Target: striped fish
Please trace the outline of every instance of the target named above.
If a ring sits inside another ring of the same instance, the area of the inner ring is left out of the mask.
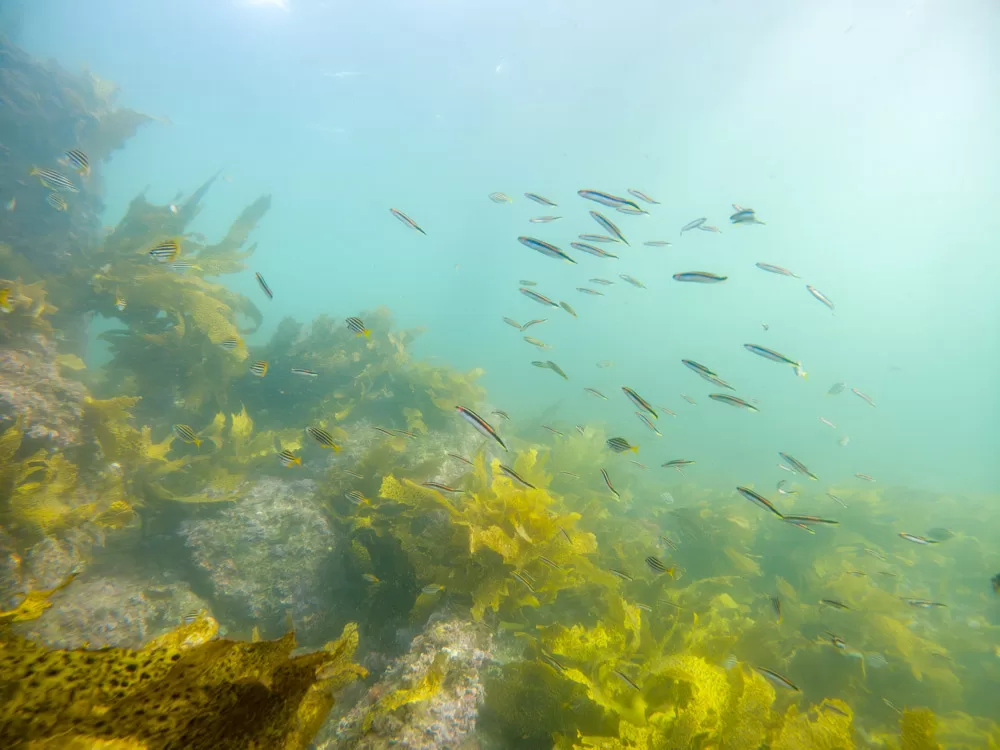
[[[752,666],[756,671],[775,686],[798,692],[800,689],[786,677],[770,669],[764,667]]]
[[[167,263],[175,261],[181,251],[179,240],[173,238],[161,242],[148,252],[149,256],[162,263]]]
[[[530,200],[544,206],[556,207],[558,205],[556,203],[540,195],[531,192],[527,192],[523,195]]]
[[[51,192],[46,198],[46,202],[57,211],[62,212],[68,211],[69,207],[65,199],[56,192]]]
[[[596,389],[588,387],[584,387],[584,391],[592,395],[600,398],[604,400],[608,400],[607,396],[602,393]]]
[[[598,257],[607,258],[618,258],[619,256],[615,255],[593,245],[582,242],[571,242],[569,247]]]
[[[268,368],[268,362],[263,360],[259,360],[252,363],[250,367],[250,371],[254,376],[263,377],[267,374]]]
[[[624,571],[616,569],[608,569],[608,572],[623,580],[630,582],[634,580],[633,576]]]
[[[607,486],[612,493],[617,499],[621,499],[619,492],[615,489],[612,483],[608,473],[605,469],[602,468],[601,471],[602,476]]]
[[[558,303],[557,303],[541,294],[529,289],[523,287],[518,290],[526,296],[535,301],[551,307],[559,307]]]
[[[545,216],[531,217],[528,222],[537,224],[550,223],[561,219],[562,217],[558,216],[546,215]]]
[[[301,458],[297,456],[290,450],[284,450],[279,453],[279,460],[283,466],[287,468],[293,466],[302,464]]]
[[[938,541],[915,535],[905,532],[899,532],[898,536],[905,540],[916,544],[925,545],[935,544],[939,543]]]
[[[635,414],[646,426],[658,436],[662,437],[662,433],[658,429],[648,417],[640,411],[636,411]]]
[[[547,319],[534,319],[530,320],[521,326],[522,331],[526,330],[532,326],[538,324],[542,323],[547,322]]]
[[[759,262],[754,265],[764,271],[775,274],[796,278],[801,278],[784,267],[766,263]]]
[[[682,363],[687,367],[704,379],[714,384],[731,390],[735,390],[733,387],[724,381],[714,372],[705,366],[692,360],[682,359]]]
[[[301,368],[291,368],[291,374],[305,377],[314,378],[318,377],[319,373],[309,369]]]
[[[599,225],[613,237],[627,245],[629,245],[629,243],[616,225],[597,211],[591,210],[590,215]]]
[[[625,674],[622,671],[615,669],[614,672],[617,676],[625,682],[628,686],[637,691],[641,691],[641,688],[632,680]]]
[[[65,162],[82,175],[86,176],[90,174],[90,166],[89,159],[85,153],[81,149],[73,148],[65,152],[64,157]]]
[[[804,464],[788,454],[783,452],[779,452],[779,456],[792,468],[798,473],[807,477],[812,480],[818,480],[817,476],[812,473]]]
[[[230,351],[234,350],[238,348],[241,342],[238,338],[228,338],[220,342],[220,346],[225,350]]]
[[[506,451],[508,450],[506,445],[493,427],[480,416],[470,409],[459,405],[456,409],[466,421],[472,425],[485,437],[491,438],[501,446]]]
[[[390,213],[402,223],[412,229],[419,232],[424,235],[428,234],[419,225],[404,213],[395,208],[390,208]]]
[[[273,299],[273,293],[269,286],[266,282],[264,278],[261,273],[255,271],[255,277],[260,287],[266,296],[269,300]]]
[[[578,195],[585,199],[593,201],[612,208],[617,208],[621,206],[630,206],[638,210],[641,207],[632,200],[595,190],[586,189],[578,191]]]
[[[334,441],[333,436],[325,429],[309,426],[306,431],[313,439],[323,447],[332,449],[335,452],[340,452],[340,447]]]
[[[628,191],[629,194],[647,203],[659,206],[660,202],[655,200],[643,192],[635,189],[629,188]]]
[[[511,203],[512,199],[504,193],[500,192],[494,192],[489,194],[489,199],[493,202],[498,204]]]
[[[587,294],[593,296],[605,296],[602,292],[588,288],[584,287],[577,287],[576,290],[582,293]]]
[[[756,412],[760,410],[756,406],[738,397],[726,394],[709,394],[709,398],[717,401],[723,403],[736,407]]]
[[[521,236],[517,239],[522,244],[542,254],[547,256],[564,260],[575,264],[577,262],[559,248],[551,244],[538,239],[525,236]]]
[[[368,329],[360,318],[352,316],[347,318],[346,321],[348,328],[358,336],[370,337],[370,330]]]
[[[192,428],[184,424],[175,424],[172,428],[173,431],[183,442],[200,446],[202,441],[197,437]]]
[[[693,465],[696,461],[684,459],[673,459],[675,460],[670,460],[662,464],[662,467],[667,468],[675,468],[679,469],[685,466]]]
[[[654,419],[658,419],[658,415],[651,405],[641,397],[631,388],[623,386],[622,390],[629,399],[640,409],[651,415]]]
[[[79,192],[71,180],[58,172],[45,168],[33,168],[30,173],[31,176],[37,176],[42,184],[49,189],[56,191]]]
[[[680,233],[683,234],[684,232],[692,230],[700,227],[707,221],[707,217],[703,217],[695,219],[689,222],[681,228]]]
[[[504,475],[530,489],[537,489],[534,485],[530,483],[522,477],[515,471],[511,468],[501,464],[500,463],[499,468]]]
[[[454,488],[438,482],[429,481],[421,483],[421,486],[431,489],[446,493],[463,493],[464,489]]]
[[[585,242],[615,243],[620,242],[615,238],[604,235],[586,234],[582,234],[577,237]]]
[[[708,272],[696,271],[692,272],[686,272],[674,274],[672,278],[677,281],[682,282],[687,282],[707,284],[720,283],[726,281],[728,277]]]
[[[744,497],[760,507],[770,511],[778,517],[783,519],[783,515],[775,508],[771,502],[759,494],[748,488],[739,486],[735,489]]]
[[[839,525],[838,521],[810,515],[784,515],[782,519],[794,524],[802,524],[811,525],[815,524],[834,525]]]
[[[656,557],[654,556],[647,556],[644,561],[652,571],[657,574],[671,573],[673,568],[669,569]]]
[[[753,353],[766,359],[782,364],[786,364],[792,366],[799,377],[806,377],[806,373],[802,368],[801,363],[790,358],[780,353],[762,346],[751,344],[744,344],[744,348]]]

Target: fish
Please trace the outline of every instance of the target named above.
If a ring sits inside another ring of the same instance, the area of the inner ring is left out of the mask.
[[[574,264],[577,262],[559,248],[551,244],[538,239],[525,236],[519,236],[518,241],[522,244],[544,255],[555,258],[564,260]]]
[[[721,665],[724,669],[728,671],[734,668],[738,663],[738,658],[734,655],[730,653],[723,661]]]
[[[530,483],[522,477],[515,471],[511,468],[501,464],[499,466],[500,471],[509,478],[517,482],[530,489],[537,489],[534,485]]]
[[[220,346],[225,350],[230,351],[234,350],[238,348],[242,342],[238,338],[232,337],[224,340],[220,342]]]
[[[430,481],[421,483],[421,486],[431,489],[446,493],[462,493],[466,490],[451,487],[441,483]]]
[[[581,477],[577,474],[572,472],[566,471],[560,471],[559,474],[563,475],[568,476],[574,479],[578,479]]]
[[[395,208],[390,208],[390,213],[402,223],[426,236],[427,232],[422,228],[407,215]]]
[[[682,393],[681,396],[683,398],[689,403],[692,405],[697,405],[694,399],[691,397],[687,395]]]
[[[537,339],[529,336],[522,337],[524,341],[536,347],[544,350],[551,349],[551,345],[545,343]]]
[[[911,606],[924,609],[941,608],[947,608],[947,605],[942,603],[924,599],[918,599],[901,597],[902,601]]]
[[[77,148],[67,150],[64,154],[64,162],[70,166],[81,175],[88,176],[91,170],[89,159],[85,152]]]
[[[522,286],[536,286],[537,282],[530,280],[521,279],[518,283]]]
[[[614,366],[614,362],[609,360],[602,360],[598,362],[597,361],[596,366],[601,369],[605,369]]]
[[[489,194],[489,199],[493,202],[498,204],[511,203],[512,199],[507,195],[501,192],[494,192]]]
[[[656,557],[651,555],[646,557],[645,560],[646,565],[650,568],[650,570],[657,574],[669,574],[672,578],[674,575],[674,567],[667,568],[663,562]]]
[[[614,284],[613,281],[601,278],[592,278],[588,280],[592,283],[598,284],[604,286],[609,286]]]
[[[255,277],[260,287],[269,300],[273,299],[273,293],[262,275],[258,272],[255,272]]]
[[[871,397],[855,388],[851,388],[851,391],[860,398],[867,402],[870,406],[875,407],[875,403]]]
[[[627,192],[631,195],[647,203],[655,205],[660,205],[660,202],[655,200],[646,194],[641,191],[635,189],[629,188]]]
[[[769,329],[769,325],[765,323],[761,323],[761,326],[764,331],[768,331]]]
[[[172,270],[179,272],[182,272],[193,269],[200,269],[200,267],[190,262],[186,261],[176,261],[169,264]]]
[[[870,548],[865,547],[863,551],[878,560],[882,562],[887,562],[888,558],[881,552],[877,550]]]
[[[634,581],[634,577],[624,571],[616,569],[608,569],[608,572],[623,580],[630,582]]]
[[[578,317],[575,311],[568,302],[560,301],[559,306],[574,317]]]
[[[12,198],[5,203],[5,211],[11,212],[15,210],[17,205],[16,198]]]
[[[370,330],[365,325],[361,319],[357,317],[348,317],[346,320],[347,327],[358,336],[370,337]]]
[[[702,224],[697,227],[698,230],[709,232],[717,233],[721,233],[721,231],[718,227],[711,225]]]
[[[376,425],[371,425],[371,428],[387,436],[391,437],[395,437],[394,433],[392,430]]]
[[[290,450],[285,449],[279,453],[279,460],[282,465],[287,468],[302,464],[301,457],[297,456]]]
[[[544,424],[543,423],[542,427],[547,430],[559,437],[565,437],[564,433],[548,425]],[[566,473],[565,471],[560,473]]]
[[[662,433],[658,429],[648,417],[640,411],[636,411],[635,414],[646,426],[658,436],[662,437]]]
[[[524,585],[533,593],[535,592],[535,589],[525,576],[517,571],[512,571],[511,574],[516,578]]]
[[[44,168],[33,168],[30,172],[30,176],[37,176],[42,185],[51,190],[56,191],[79,192],[78,188],[75,186],[71,180],[60,173],[50,169]]]
[[[645,241],[643,244],[648,247],[667,247],[673,244],[664,240],[651,240],[649,241]]]
[[[536,367],[544,369],[549,369],[567,380],[569,379],[565,372],[555,363],[550,360],[548,361],[533,361],[531,364]]]
[[[782,606],[780,598],[776,595],[770,597],[770,603],[775,614],[777,621],[780,622],[782,621]]]
[[[396,429],[392,431],[395,435],[399,435],[407,437],[411,439],[417,439],[417,435],[415,433],[405,430],[400,429]]]
[[[758,412],[759,410],[756,406],[738,397],[726,394],[709,394],[709,398],[733,406],[751,411]]]
[[[557,672],[561,673],[565,672],[565,667],[561,664],[551,655],[540,649],[539,652],[539,656],[542,661],[551,667]]]
[[[356,489],[353,489],[344,494],[346,499],[353,504],[357,506],[364,504],[367,500],[360,491]]]
[[[812,480],[818,480],[817,476],[810,472],[806,466],[796,459],[788,454],[783,452],[779,452],[779,456],[785,461],[798,473],[807,477]]]
[[[753,669],[774,685],[786,689],[798,692],[801,690],[786,677],[768,668],[753,665]]]
[[[547,319],[533,319],[525,323],[521,328],[522,331],[526,330],[532,326],[538,324],[542,323],[547,322]]]
[[[889,700],[883,697],[882,699],[883,703],[898,714],[902,715],[904,711]]]
[[[551,307],[559,307],[558,303],[530,289],[521,287],[519,291],[526,296],[535,301]]]
[[[577,424],[574,428],[580,435],[585,436],[586,434],[586,427],[583,425]]]
[[[855,473],[855,477],[856,477],[864,481],[872,482],[873,483],[877,481],[871,476],[867,474],[861,473]]]
[[[729,218],[732,224],[736,225],[765,224],[757,218],[754,209],[740,208],[733,213]]]
[[[692,360],[682,359],[680,362],[704,379],[714,384],[731,390],[735,390],[733,387],[724,381],[714,372],[707,367],[699,363]]]
[[[616,453],[622,453],[627,451],[638,452],[638,446],[631,445],[625,438],[619,437],[611,437],[606,442],[607,447]]]
[[[836,425],[832,423],[832,422],[821,416],[819,419],[820,422],[832,428],[832,429],[836,429]]]
[[[268,362],[264,360],[259,360],[252,363],[249,369],[252,374],[258,377],[263,377],[267,374],[268,368]]]
[[[588,387],[586,387],[582,390],[592,395],[600,398],[604,400],[608,400],[608,397],[596,389]]]
[[[629,459],[629,462],[644,470],[647,470],[648,468],[647,466],[641,463],[631,459]]]
[[[708,284],[720,283],[726,281],[728,277],[708,272],[699,271],[676,273],[672,277],[675,281]]]
[[[652,612],[652,607],[643,603],[636,603],[634,606],[639,609],[646,612]]]
[[[452,453],[448,452],[450,453],[446,453],[447,456],[455,459],[468,465],[473,466],[474,464],[468,459],[458,454]]]
[[[562,567],[547,557],[539,555],[538,559],[545,564],[552,568],[561,571]]]
[[[455,408],[464,419],[472,425],[485,437],[492,439],[507,452],[508,448],[494,428],[480,416],[470,409],[460,405]]]
[[[291,368],[291,374],[305,377],[314,378],[318,377],[319,373],[315,371],[309,369],[301,368]]]
[[[379,578],[373,574],[369,573],[364,573],[361,577],[367,582],[371,584],[377,584],[381,582]]]
[[[357,479],[362,480],[364,479],[364,476],[353,471],[345,469],[343,473],[349,476],[351,476]]]
[[[506,411],[500,410],[495,410],[491,412],[491,413],[505,420],[510,421],[510,416]]]
[[[991,580],[991,585],[995,594],[1000,594],[1000,573],[996,574]]]
[[[615,210],[621,213],[628,215],[649,215],[649,212],[644,209],[640,208],[635,208],[625,205],[615,207]]]
[[[786,268],[768,263],[757,262],[755,266],[764,271],[775,274],[796,278],[800,278],[799,276]]]
[[[621,671],[617,669],[612,671],[630,687],[635,690],[641,692],[641,688],[632,680],[625,674]]]
[[[526,192],[523,196],[541,205],[549,206],[554,207],[558,205],[550,200],[540,195],[534,193]]]
[[[784,515],[783,520],[796,524],[814,524],[839,525],[839,521],[808,515]]]
[[[788,480],[780,480],[777,484],[776,489],[780,495],[794,495],[799,493],[796,491],[790,491],[783,488],[786,486]]]
[[[578,195],[583,198],[593,201],[612,208],[616,208],[623,205],[630,206],[636,209],[640,208],[638,204],[628,199],[599,191],[586,189],[578,191]]]
[[[682,459],[674,459],[666,462],[662,464],[662,467],[667,468],[680,468],[686,466],[692,465],[696,462],[692,460]]]
[[[569,247],[598,257],[607,258],[618,258],[619,256],[615,255],[593,245],[582,242],[571,242]]]
[[[779,518],[784,518],[783,514],[779,512],[771,502],[761,495],[746,487],[738,486],[736,489],[742,496],[760,507],[769,511]]]
[[[582,287],[577,287],[576,290],[582,293],[588,294],[594,296],[605,296],[602,292],[588,288]]]
[[[617,499],[621,499],[619,492],[615,489],[612,483],[609,474],[603,467],[600,471],[603,478],[607,486],[612,493]]]
[[[529,222],[539,224],[546,223],[550,223],[561,219],[563,217],[559,216],[546,215],[542,216],[529,218]]]
[[[172,429],[176,436],[180,438],[184,443],[193,444],[198,448],[202,442],[194,432],[191,427],[185,424],[174,424]]]
[[[56,192],[51,192],[46,198],[46,202],[57,211],[62,212],[67,211],[69,207],[65,199]]]
[[[125,310],[127,306],[127,301],[125,297],[119,293],[116,293],[115,297],[115,301],[114,305],[115,309],[121,312]]]
[[[844,391],[846,387],[846,383],[842,382],[838,382],[833,384],[827,392],[827,395],[837,395]]]
[[[332,434],[325,429],[309,426],[306,429],[307,434],[323,447],[332,449],[334,452],[338,452],[342,449],[335,443]]]
[[[184,613],[181,619],[184,624],[191,624],[199,619],[205,614],[204,610],[191,610]]]
[[[175,261],[181,251],[180,242],[176,238],[163,241],[148,252],[149,256],[162,263],[166,263]]]
[[[616,243],[620,241],[615,238],[605,235],[585,234],[581,234],[577,237],[584,242]]]
[[[823,710],[846,718],[850,718],[851,714],[836,706],[832,704],[824,702],[821,706],[821,710]]]
[[[847,645],[843,638],[829,631],[824,631],[824,633],[827,637],[831,644],[836,648],[842,650],[846,650]]]
[[[834,310],[834,303],[820,291],[811,285],[806,285],[807,289],[812,296],[828,307],[831,311]]]
[[[829,599],[820,599],[820,604],[841,610],[851,610],[851,607],[837,600]]]
[[[827,496],[842,506],[842,507],[847,508],[847,505],[837,496],[832,493],[826,492]]]
[[[432,595],[439,593],[445,589],[445,587],[441,585],[435,584],[429,584],[421,588],[421,592],[425,594]]]
[[[630,244],[616,225],[597,211],[591,210],[590,215],[602,228],[619,241],[627,245]]]
[[[916,544],[925,545],[938,544],[938,541],[905,532],[899,532],[898,536],[905,540]]]
[[[632,285],[638,288],[647,288],[643,283],[633,277],[626,274],[620,274],[619,277],[623,280]]]
[[[793,360],[786,356],[768,348],[753,344],[744,344],[745,348],[752,353],[775,362],[792,366],[795,370],[797,376],[805,378],[806,374],[802,367],[800,362]]]
[[[623,385],[622,390],[625,394],[632,402],[636,406],[641,410],[651,415],[654,419],[658,419],[658,414],[647,401],[640,396],[631,388],[624,386]]]
[[[684,225],[679,232],[682,234],[687,231],[689,231],[700,227],[707,221],[707,217],[702,217],[693,220]]]

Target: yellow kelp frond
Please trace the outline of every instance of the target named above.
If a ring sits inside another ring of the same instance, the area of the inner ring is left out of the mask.
[[[241,444],[245,444],[249,439],[253,431],[254,424],[247,412],[245,406],[243,406],[240,413],[231,415],[230,437],[234,440]]]
[[[226,640],[209,640],[218,629],[213,619],[204,617],[163,636],[138,651],[116,648],[56,651],[11,636],[0,645],[0,670],[11,689],[0,708],[0,746],[9,747],[58,738],[64,748],[83,736],[97,740],[143,740],[145,747],[277,748],[298,750],[306,748],[334,702],[330,679],[319,676],[331,669],[342,684],[363,670],[350,668],[349,662],[353,649],[349,632],[345,635],[347,642],[317,652],[291,657],[296,642],[292,632],[277,640],[254,643]]]
[[[10,486],[19,470],[19,465],[13,460],[20,448],[23,437],[22,422],[22,416],[18,415],[14,422],[0,436],[0,498],[6,497],[10,490]]]
[[[755,750],[760,747],[766,738],[771,706],[775,699],[775,690],[756,670],[746,669],[734,669],[729,672],[732,690],[719,737],[721,741],[720,750]]]
[[[73,573],[57,586],[46,590],[38,590],[29,592],[18,606],[12,610],[0,613],[0,625],[37,619],[47,609],[52,606],[48,600],[55,593],[69,585],[75,578],[77,574]]]
[[[124,463],[136,462],[146,446],[143,434],[130,424],[131,411],[139,401],[139,397],[127,397],[123,396],[105,400],[99,400],[87,397],[84,403],[84,421],[97,438],[106,460]]]
[[[13,477],[13,486],[10,492],[8,512],[12,523],[29,534],[41,536],[51,534],[61,530],[78,526],[96,515],[96,504],[82,502],[77,493],[77,467],[60,453],[49,455],[44,451],[40,451],[19,465],[18,473]]]
[[[574,662],[587,663],[617,660],[624,654],[626,645],[625,631],[606,627],[602,622],[591,628],[586,628],[581,625],[574,625],[569,628],[559,625],[553,625],[543,630],[540,637],[543,647],[549,652]]]
[[[53,334],[53,328],[46,317],[59,309],[48,303],[44,281],[37,281],[31,284],[26,284],[19,278],[15,280],[0,279],[0,289],[8,289],[6,296],[6,307],[0,309],[0,339],[9,339],[20,334],[38,332],[45,334]]]
[[[801,713],[795,705],[789,707],[783,719],[783,723],[777,738],[769,745],[774,750],[841,750],[854,748],[852,721],[850,717],[845,717],[834,711],[819,709],[813,709],[806,713]]]
[[[108,528],[117,529],[125,527],[136,517],[135,512],[129,504],[123,500],[115,500],[108,508],[93,519],[94,523]]]
[[[362,729],[365,732],[369,731],[373,723],[377,718],[410,704],[426,700],[434,695],[440,690],[444,679],[445,667],[448,657],[445,653],[439,653],[432,664],[418,682],[409,687],[403,687],[388,693],[378,700],[363,720]]]
[[[693,655],[678,655],[665,658],[650,666],[650,671],[660,680],[669,680],[669,701],[674,705],[676,713],[670,722],[667,732],[671,747],[690,747],[698,735],[717,735],[723,724],[730,693],[730,689],[725,670]]]
[[[900,722],[900,750],[940,750],[941,746],[936,740],[936,730],[937,722],[933,713],[928,709],[904,709]]]

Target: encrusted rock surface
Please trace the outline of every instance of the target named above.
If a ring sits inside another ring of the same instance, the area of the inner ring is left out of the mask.
[[[389,747],[404,750],[471,750],[480,746],[475,731],[483,690],[480,671],[491,659],[492,635],[483,625],[460,619],[432,619],[422,634],[414,638],[407,653],[395,661],[386,672],[346,714],[332,716],[316,741],[317,750],[381,750]],[[429,691],[423,690],[433,670],[440,675],[440,685]],[[390,709],[406,691],[414,691],[413,697],[422,697]]]
[[[190,551],[192,562],[205,575],[212,592],[214,609],[219,620],[235,628],[258,625],[266,636],[273,628],[275,635],[284,632],[285,613],[291,613],[300,642],[307,643],[314,637],[329,636],[332,592],[343,577],[338,571],[337,538],[311,481],[264,478],[249,485],[239,501],[223,506],[209,518],[185,520],[178,530]]]

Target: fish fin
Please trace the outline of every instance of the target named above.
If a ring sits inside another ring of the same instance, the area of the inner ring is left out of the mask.
[[[341,451],[341,447],[338,445],[334,445],[333,444],[332,449],[335,453],[339,453]]]
[[[630,450],[635,453],[638,453],[639,447],[640,446],[634,445],[636,446],[631,446],[629,450]]]
[[[363,335],[367,338],[369,338],[371,333],[370,330],[366,329]]]
[[[193,441],[196,446],[196,447],[200,447],[202,440],[198,438],[194,438]]]

